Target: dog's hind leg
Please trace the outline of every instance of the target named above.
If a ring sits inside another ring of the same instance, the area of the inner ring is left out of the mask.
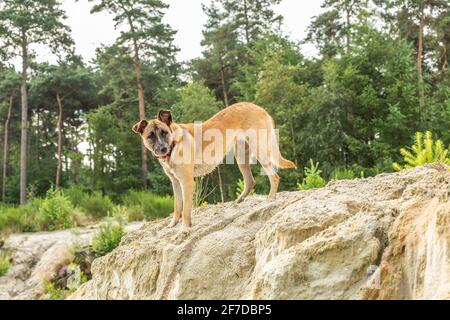
[[[245,141],[237,141],[235,147],[235,155],[238,166],[240,171],[243,176],[244,180],[244,189],[236,201],[238,203],[242,202],[245,198],[248,195],[255,185],[255,181],[251,170],[250,157],[250,152],[248,143]],[[243,148],[243,150],[239,150],[239,148]]]
[[[259,152],[257,156],[257,160],[261,165],[265,173],[268,177],[270,182],[270,191],[268,197],[270,199],[274,199],[278,189],[279,181],[279,177],[277,173],[274,165],[272,161],[268,152]]]
[[[272,163],[268,162],[270,163],[264,163],[266,164],[261,163],[262,166],[269,179],[270,183],[270,191],[268,195],[269,200],[270,199],[274,199],[276,195],[278,189],[279,181],[279,177],[274,168]]]

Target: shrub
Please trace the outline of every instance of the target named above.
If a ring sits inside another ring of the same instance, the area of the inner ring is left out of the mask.
[[[61,267],[58,271],[55,277],[52,281],[44,280],[43,285],[43,295],[39,298],[42,300],[63,300],[67,298],[67,296],[74,292],[84,283],[88,281],[87,275],[82,271],[80,266],[72,261],[68,264]],[[79,243],[75,242],[69,249],[70,254],[74,256],[76,251],[79,247]]]
[[[336,168],[331,175],[331,179],[334,180],[339,180],[354,179],[355,177],[355,173],[352,169],[346,168]]]
[[[38,211],[37,220],[40,226],[40,229],[49,230],[51,231],[54,230],[70,228],[75,226],[75,221],[73,215],[73,207],[70,201],[60,190],[56,190],[50,189],[47,193],[46,199],[43,199],[42,203]]]
[[[88,281],[88,277],[82,272],[80,266],[72,262],[62,268],[58,273],[58,278],[52,282],[48,281],[44,281],[44,294],[40,299],[47,300],[64,300],[70,294],[74,292],[84,283]]]
[[[114,205],[108,196],[103,196],[100,192],[96,192],[88,196],[87,193],[83,198],[79,206],[85,213],[90,215],[96,218],[100,218],[108,216]]]
[[[36,220],[36,213],[38,210],[35,206],[37,201],[34,200],[25,206],[16,207],[12,206],[3,206],[0,210],[0,234],[7,235],[5,234],[20,232],[30,232],[39,230],[38,224]]]
[[[121,205],[117,205],[113,207],[111,211],[111,217],[118,221],[119,223],[124,224],[125,224],[130,221],[129,218],[129,212],[127,207]],[[145,218],[143,216],[141,220]],[[137,220],[132,220],[135,221]]]
[[[110,252],[118,246],[124,234],[123,228],[121,224],[109,221],[102,224],[99,230],[94,234],[91,245],[94,255],[98,257],[102,256]]]
[[[80,206],[83,201],[84,197],[86,196],[86,192],[80,187],[73,185],[72,184],[69,188],[63,189],[63,194],[69,198],[73,206],[76,207]]]
[[[66,273],[70,275],[70,276],[67,280],[66,287],[69,291],[70,292],[74,292],[84,283],[88,281],[88,279],[86,275],[82,272],[80,266],[74,263],[71,263],[67,266]]]
[[[145,219],[145,216],[141,207],[142,206],[133,206],[127,208],[127,216],[128,222],[139,221],[141,221]]]
[[[140,209],[145,216],[149,220],[168,216],[173,210],[173,201],[172,197],[166,196],[164,197],[158,196],[149,192],[141,191],[136,191],[132,190],[123,196],[122,200],[123,204],[130,208],[134,211]]]
[[[445,148],[443,142],[439,139],[434,142],[431,131],[426,131],[425,135],[420,132],[416,132],[414,145],[407,149],[401,147],[400,152],[404,159],[405,164],[402,165],[397,163],[393,164],[394,169],[398,171],[408,169],[428,163],[435,163],[437,162],[446,164],[450,164],[450,157],[448,153],[448,149]]]
[[[214,190],[210,188],[209,187],[209,181],[208,177],[200,176],[202,177],[196,177],[195,179],[194,200],[194,207],[198,207],[207,205],[206,199]]]
[[[155,213],[146,215],[147,218],[150,219],[162,218],[167,216],[172,213],[174,209],[173,204],[173,198],[169,196],[162,197],[160,196],[155,196],[154,201],[155,208],[153,212]]]
[[[298,189],[301,190],[306,190],[324,187],[326,183],[324,179],[320,175],[322,171],[318,169],[319,163],[314,164],[313,160],[311,158],[310,160],[310,167],[306,167],[304,168],[304,172],[306,177],[303,180],[301,184],[298,184]]]
[[[3,207],[0,212],[0,229],[1,233],[21,232],[23,227],[23,223],[24,209],[17,207]]]
[[[44,294],[41,299],[44,300],[65,300],[66,297],[69,292],[65,289],[57,288],[54,283],[50,282],[46,281],[48,282],[44,282]]]
[[[75,208],[72,213],[76,226],[87,226],[96,222],[94,218],[91,216],[87,214],[79,208]]]
[[[0,254],[0,277],[6,275],[10,268],[10,259],[9,255],[5,254]]]

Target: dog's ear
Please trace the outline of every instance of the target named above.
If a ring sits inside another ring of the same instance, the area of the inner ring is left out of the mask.
[[[172,122],[172,117],[171,112],[172,111],[163,109],[158,112],[158,114],[157,119],[162,122],[168,125],[169,127]]]
[[[144,119],[135,124],[132,128],[132,129],[135,133],[142,134],[144,130],[147,126],[148,125],[148,121]]]

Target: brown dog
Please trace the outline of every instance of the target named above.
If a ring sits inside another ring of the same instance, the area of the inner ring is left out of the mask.
[[[256,158],[269,178],[271,187],[268,198],[274,198],[278,188],[279,178],[276,172],[276,168],[296,168],[295,164],[283,158],[278,147],[273,120],[265,110],[251,103],[244,102],[235,104],[224,109],[202,124],[177,124],[173,122],[171,113],[167,110],[160,110],[156,120],[142,120],[133,126],[132,130],[140,135],[145,146],[158,159],[165,172],[172,182],[175,203],[173,217],[169,227],[175,226],[182,216],[183,230],[187,230],[191,225],[191,212],[193,203],[194,183],[194,177],[205,175],[213,171],[226,155],[233,151],[244,180],[244,190],[236,202],[241,202],[249,193],[255,184],[250,166],[252,159]]]

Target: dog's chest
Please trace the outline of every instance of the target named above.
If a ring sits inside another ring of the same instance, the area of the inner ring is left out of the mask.
[[[218,165],[210,164],[196,164],[198,165],[194,165],[194,177],[203,176],[208,174],[212,172],[217,166]],[[168,176],[172,176],[176,177],[177,176],[175,172],[172,168],[168,163],[164,161],[160,161],[160,163]]]
[[[197,164],[199,165],[194,165],[194,177],[202,176],[206,175],[210,173],[215,169],[217,165],[205,164]]]

